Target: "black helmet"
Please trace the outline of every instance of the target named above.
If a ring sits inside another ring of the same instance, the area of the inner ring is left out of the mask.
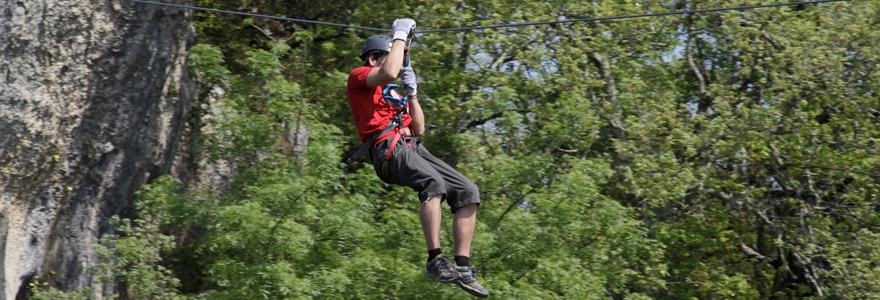
[[[363,46],[359,57],[363,60],[367,60],[366,59],[367,54],[374,50],[381,50],[386,52],[390,51],[392,43],[392,39],[390,37],[381,35],[376,35],[368,38],[365,42]]]

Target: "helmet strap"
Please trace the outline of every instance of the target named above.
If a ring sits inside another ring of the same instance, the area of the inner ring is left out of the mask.
[[[386,51],[378,50],[374,50],[370,52],[369,52],[365,59],[363,63],[364,66],[370,66],[370,59],[372,58],[376,60],[377,62],[379,61],[386,56],[387,56],[388,52]]]

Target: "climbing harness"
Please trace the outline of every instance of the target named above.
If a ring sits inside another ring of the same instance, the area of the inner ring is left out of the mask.
[[[382,90],[382,96],[391,107],[398,111],[381,132],[374,134],[349,158],[344,162],[348,165],[351,164],[377,143],[382,141],[377,141],[378,138],[394,130],[394,135],[389,146],[388,152],[382,165],[382,169],[383,175],[387,176],[388,172],[388,162],[395,147],[401,137],[407,138],[405,132],[405,128],[403,122],[403,115],[408,113],[407,108],[409,97],[408,95],[402,96],[394,90],[403,86],[399,84],[387,84]],[[407,38],[404,53],[404,58],[406,67],[411,67],[411,61],[409,55],[409,45],[412,39],[412,33]]]

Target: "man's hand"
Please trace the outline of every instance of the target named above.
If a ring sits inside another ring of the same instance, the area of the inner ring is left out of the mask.
[[[412,68],[413,67],[402,67],[400,73],[401,81],[405,88],[407,96],[416,96],[417,92],[417,87],[416,76]]]
[[[392,26],[392,30],[393,40],[401,40],[406,41],[407,38],[413,34],[416,26],[416,22],[414,20],[407,18],[403,19],[396,19]]]

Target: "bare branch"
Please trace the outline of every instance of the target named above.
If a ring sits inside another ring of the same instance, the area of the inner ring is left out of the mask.
[[[761,254],[756,251],[750,247],[741,242],[740,243],[740,250],[744,252],[748,257],[757,259],[763,262],[767,263],[771,263],[775,260],[771,258]]]
[[[467,54],[467,57],[475,64],[482,70],[480,71],[489,71],[489,69],[488,69],[484,66],[471,55],[469,54]]]
[[[699,88],[699,92],[701,96],[706,95],[706,85],[705,80],[702,74],[699,70],[693,58],[693,50],[694,36],[693,27],[689,25],[688,32],[688,37],[685,51],[685,55],[689,66],[692,72],[698,80]]]
[[[274,42],[278,43],[278,40],[271,35],[272,34],[263,29],[258,26],[251,24],[252,27],[257,29],[258,30],[264,35],[270,39]]]
[[[816,279],[818,276],[817,272],[813,264],[811,259],[802,254],[798,252],[793,253],[797,259],[799,264],[803,266],[806,271],[802,273],[808,281],[809,281],[816,291],[820,298],[823,298],[824,294],[821,286]]]
[[[484,124],[492,120],[502,117],[505,111],[499,111],[501,112],[496,112],[489,116],[485,118],[473,120],[468,123],[461,131],[464,131]],[[520,113],[528,113],[532,110],[518,109],[520,110],[512,110]]]
[[[511,49],[506,49],[498,56],[489,68],[491,69],[489,70],[497,70],[497,69],[504,61]]]
[[[828,167],[823,166],[807,165],[803,165],[798,167],[808,169],[818,169],[833,170],[846,172],[859,174],[866,175],[874,177],[880,177],[880,173],[876,173],[860,171],[842,168]]]

